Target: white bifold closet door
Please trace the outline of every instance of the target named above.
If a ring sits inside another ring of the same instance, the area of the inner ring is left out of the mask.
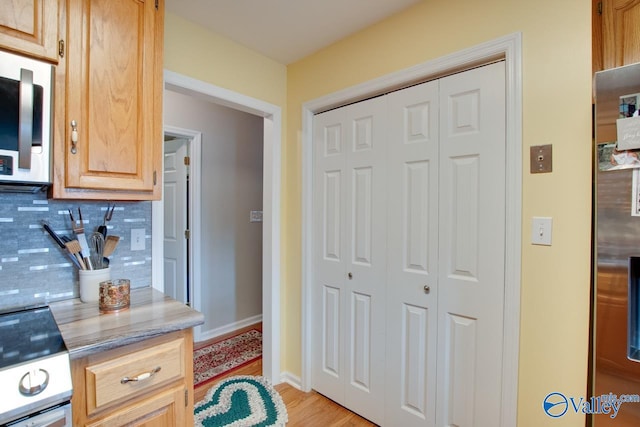
[[[386,402],[386,426],[407,426],[418,425],[433,427],[435,423],[438,278],[439,265],[438,261],[439,127],[439,81],[432,81],[390,94],[388,153],[388,250],[386,347],[387,351]]]
[[[500,426],[503,329],[505,220],[505,89],[504,63],[499,62],[317,115],[314,124],[314,321],[312,385],[316,390],[378,424],[389,426]]]
[[[386,255],[386,242],[386,98],[380,97],[325,113],[315,118],[314,155],[315,160],[314,183],[314,270],[316,278],[313,290],[314,309],[313,386],[321,393],[379,424],[383,421],[384,403]]]
[[[506,145],[505,64],[501,62],[448,77],[440,81],[440,136],[438,320],[437,401],[436,422],[437,426],[499,426],[501,412],[504,299],[505,279]]]

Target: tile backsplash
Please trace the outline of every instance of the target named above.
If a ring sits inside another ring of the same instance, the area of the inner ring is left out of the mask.
[[[45,194],[20,194],[0,193],[0,309],[33,305],[78,297],[78,272],[68,256],[43,229],[41,221],[46,220],[57,234],[74,238],[69,213],[70,208],[76,219],[81,208],[86,235],[93,232],[102,224],[107,202],[76,200],[72,201],[48,200]],[[130,278],[132,288],[151,286],[151,202],[117,202],[111,221],[108,224],[108,234],[120,236],[120,241],[110,260],[111,278]],[[131,251],[131,229],[144,229],[145,241],[144,250]]]

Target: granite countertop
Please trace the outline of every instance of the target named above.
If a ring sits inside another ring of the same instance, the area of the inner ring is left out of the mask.
[[[50,304],[51,311],[57,323],[72,360],[107,350],[119,347],[167,333],[196,326],[204,322],[204,315],[152,288],[151,287],[131,290],[130,301],[130,308],[116,313],[100,313],[98,303],[84,303],[77,299],[63,301]]]

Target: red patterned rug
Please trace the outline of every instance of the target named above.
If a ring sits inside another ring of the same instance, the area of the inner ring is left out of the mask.
[[[194,351],[194,386],[199,386],[209,382],[226,373],[231,370],[241,367],[258,359],[262,356],[262,335],[260,331],[252,329],[242,333],[198,349]]]

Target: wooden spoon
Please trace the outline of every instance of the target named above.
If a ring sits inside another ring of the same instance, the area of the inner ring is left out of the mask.
[[[81,253],[82,249],[78,240],[72,240],[70,241],[65,243],[65,245],[68,251],[75,256],[79,263],[82,269],[85,270],[87,269],[85,264]]]
[[[104,245],[103,254],[104,257],[109,257],[115,250],[121,237],[113,235],[108,235],[106,238]]]

